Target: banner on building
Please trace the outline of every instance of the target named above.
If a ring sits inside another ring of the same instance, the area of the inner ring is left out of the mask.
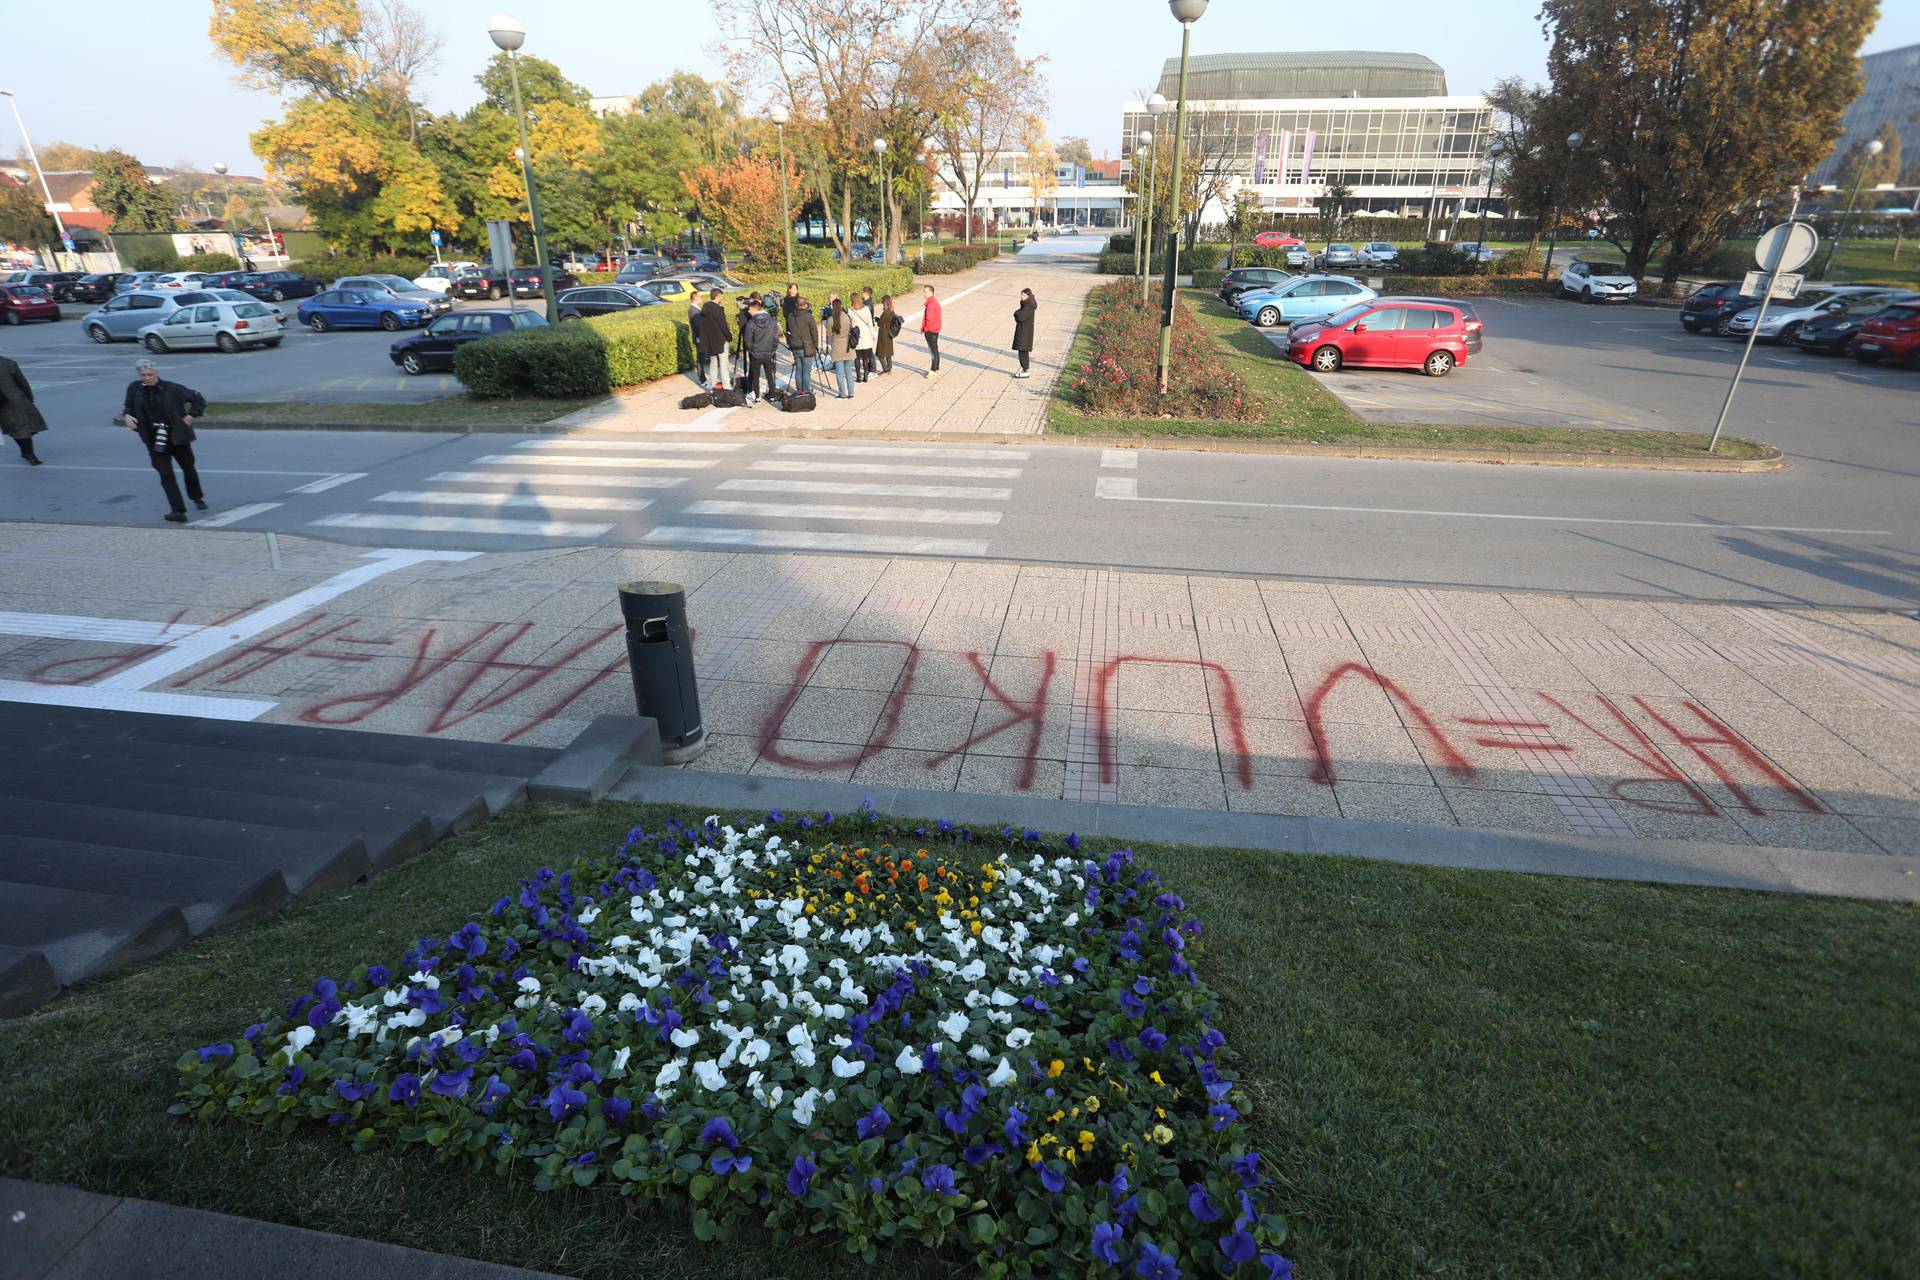
[[[1266,163],[1270,141],[1270,130],[1260,129],[1255,134],[1253,148],[1252,184],[1257,185],[1265,185],[1266,173]]]
[[[1315,130],[1305,129],[1301,162],[1300,182],[1304,185],[1310,183],[1309,170],[1317,134]]]
[[[1287,184],[1291,152],[1292,130],[1281,130],[1280,137],[1277,170],[1277,184],[1283,186]]]

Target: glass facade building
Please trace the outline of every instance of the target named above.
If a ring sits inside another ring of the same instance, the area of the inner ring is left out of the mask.
[[[1330,184],[1351,188],[1349,211],[1419,217],[1428,212],[1443,214],[1469,199],[1476,209],[1486,190],[1485,158],[1493,121],[1484,97],[1448,95],[1443,69],[1417,54],[1340,51],[1198,56],[1189,61],[1187,164],[1210,168],[1224,179],[1225,195],[1203,215],[1203,222],[1224,219],[1226,203],[1240,190],[1251,189],[1270,213],[1310,213]],[[1155,123],[1140,102],[1123,107],[1121,153],[1131,174],[1142,129],[1152,129],[1171,141],[1172,112]],[[1164,66],[1157,89],[1172,101],[1178,94],[1178,59]]]
[[[1920,45],[1911,45],[1861,57],[1864,78],[1861,93],[1845,110],[1841,135],[1828,159],[1814,173],[1815,184],[1837,182],[1845,154],[1858,141],[1872,138],[1884,124],[1891,123],[1902,139],[1903,168],[1920,155]]]

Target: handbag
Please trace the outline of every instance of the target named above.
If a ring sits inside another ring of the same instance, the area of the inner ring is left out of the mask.
[[[894,313],[890,319],[890,336],[897,338],[900,334],[904,326],[903,318],[898,313]]]
[[[856,349],[860,347],[862,334],[859,325],[856,323],[850,326],[850,330],[848,338],[848,345],[850,349]]]

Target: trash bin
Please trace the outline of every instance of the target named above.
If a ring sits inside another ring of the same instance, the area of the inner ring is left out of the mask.
[[[669,760],[692,758],[704,744],[704,732],[692,654],[692,637],[687,625],[684,588],[678,584],[654,580],[625,583],[618,589],[638,714],[654,719]]]

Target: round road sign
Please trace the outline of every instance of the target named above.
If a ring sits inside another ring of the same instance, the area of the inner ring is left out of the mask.
[[[1792,272],[1798,270],[1813,258],[1820,239],[1811,224],[1797,221],[1775,226],[1763,234],[1756,243],[1754,254],[1756,264],[1764,270],[1775,272]]]

